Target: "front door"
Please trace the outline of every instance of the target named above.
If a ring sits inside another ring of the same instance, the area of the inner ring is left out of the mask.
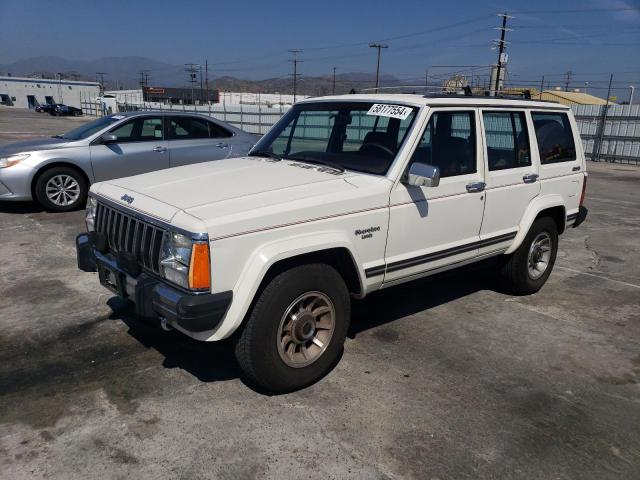
[[[508,245],[512,240],[524,214],[531,201],[541,192],[537,166],[532,160],[530,138],[533,133],[524,111],[484,109],[481,112],[486,143],[486,204],[481,233],[481,238],[502,236],[506,239],[502,243],[483,247],[480,253],[487,253]]]
[[[135,175],[166,168],[170,166],[167,142],[164,138],[162,116],[140,116],[132,119],[113,128],[109,133],[116,135],[117,139],[114,143],[102,144],[99,140],[90,147],[92,164],[96,181],[102,181],[110,179]]]
[[[423,134],[410,162],[419,162],[437,166],[440,170],[441,179],[438,187],[427,187],[411,186],[401,182],[390,193],[390,224],[385,258],[387,266],[384,282],[403,281],[446,265],[462,262],[477,255],[479,247],[479,237],[484,207],[484,175],[482,157],[482,143],[479,139],[478,112],[474,109],[439,108],[433,110]]]

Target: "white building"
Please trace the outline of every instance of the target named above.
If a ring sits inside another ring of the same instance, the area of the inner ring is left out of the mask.
[[[82,109],[81,100],[94,101],[99,95],[99,83],[93,82],[47,79],[6,76],[0,76],[0,104],[20,108],[33,108],[41,104],[64,104]]]

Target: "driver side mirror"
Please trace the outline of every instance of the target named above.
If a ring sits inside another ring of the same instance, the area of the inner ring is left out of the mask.
[[[101,141],[102,144],[106,144],[113,143],[117,142],[118,137],[116,135],[109,133],[105,133],[100,137]]]
[[[411,163],[411,165],[406,175],[404,183],[414,186],[429,187],[438,187],[440,180],[440,175],[439,168],[428,164],[417,162]]]

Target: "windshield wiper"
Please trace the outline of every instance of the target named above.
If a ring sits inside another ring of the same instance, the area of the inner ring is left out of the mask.
[[[61,134],[57,134],[57,135],[52,136],[52,138],[57,138],[62,139],[66,138]]]
[[[256,150],[258,151],[253,151],[248,154],[248,156],[262,156],[277,160],[277,161],[281,161],[282,157],[279,155],[275,153],[265,150]]]
[[[334,163],[304,156],[288,156],[284,158],[291,160],[300,161],[325,166],[341,172],[345,172],[345,168],[341,166]]]

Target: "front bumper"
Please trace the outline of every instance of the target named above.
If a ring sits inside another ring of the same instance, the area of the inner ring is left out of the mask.
[[[31,192],[31,183],[33,176],[34,170],[22,163],[5,168],[0,168],[0,200],[24,201],[32,199]]]
[[[209,293],[194,294],[183,291],[153,276],[143,272],[136,275],[129,274],[110,254],[101,253],[97,246],[100,242],[94,233],[79,234],[76,239],[77,263],[80,270],[88,272],[98,272],[102,284],[120,296],[134,302],[137,314],[146,317],[166,319],[168,323],[190,332],[201,332],[215,329],[219,325],[231,304],[233,295],[231,291],[222,292],[213,294]]]

